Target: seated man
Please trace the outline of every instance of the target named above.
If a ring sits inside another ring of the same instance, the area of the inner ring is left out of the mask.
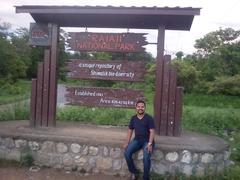
[[[143,179],[146,180],[150,180],[149,176],[151,164],[151,154],[153,150],[154,142],[154,121],[152,117],[146,113],[145,112],[146,103],[142,100],[138,100],[136,104],[136,115],[132,116],[131,120],[130,120],[126,143],[124,145],[125,151],[124,155],[128,166],[128,168],[131,174],[131,180],[133,180],[137,179],[137,170],[133,161],[132,156],[134,153],[141,149],[143,149],[143,162],[144,170]],[[134,139],[130,142],[133,132],[134,129],[135,131],[135,135]]]

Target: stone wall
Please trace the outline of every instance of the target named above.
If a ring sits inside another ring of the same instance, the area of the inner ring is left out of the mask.
[[[62,168],[68,170],[77,170],[83,173],[101,173],[125,176],[128,172],[126,163],[123,156],[123,149],[120,147],[116,147],[108,145],[95,145],[84,143],[57,141],[25,139],[19,139],[15,137],[0,137],[0,158],[15,160],[19,161],[23,156],[27,154],[32,156],[36,165],[58,168]],[[177,150],[163,150],[158,147],[156,147],[152,157],[152,170],[158,174],[162,174],[169,173],[174,174],[178,172],[188,175],[193,175],[202,176],[208,174],[214,174],[221,171],[230,164],[229,161],[230,152],[228,148],[218,152],[196,152],[187,149]],[[134,158],[138,168],[142,170],[142,163],[143,155],[142,151],[139,151]]]

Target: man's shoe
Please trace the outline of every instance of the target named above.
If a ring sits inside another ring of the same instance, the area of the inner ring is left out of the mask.
[[[130,180],[137,180],[137,176],[135,174],[131,173]]]

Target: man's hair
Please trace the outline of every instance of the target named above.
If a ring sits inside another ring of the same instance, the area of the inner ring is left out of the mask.
[[[135,105],[136,107],[138,103],[143,103],[146,108],[146,104],[145,101],[141,99],[142,100],[137,100],[137,101]]]

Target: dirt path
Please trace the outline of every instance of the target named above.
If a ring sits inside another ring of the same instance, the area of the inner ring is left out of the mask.
[[[126,177],[119,177],[103,175],[104,174],[90,175],[86,176],[82,175],[78,172],[71,172],[62,170],[50,169],[41,169],[37,172],[30,172],[28,168],[8,167],[6,168],[0,167],[0,180],[81,180],[125,180],[128,178]]]

